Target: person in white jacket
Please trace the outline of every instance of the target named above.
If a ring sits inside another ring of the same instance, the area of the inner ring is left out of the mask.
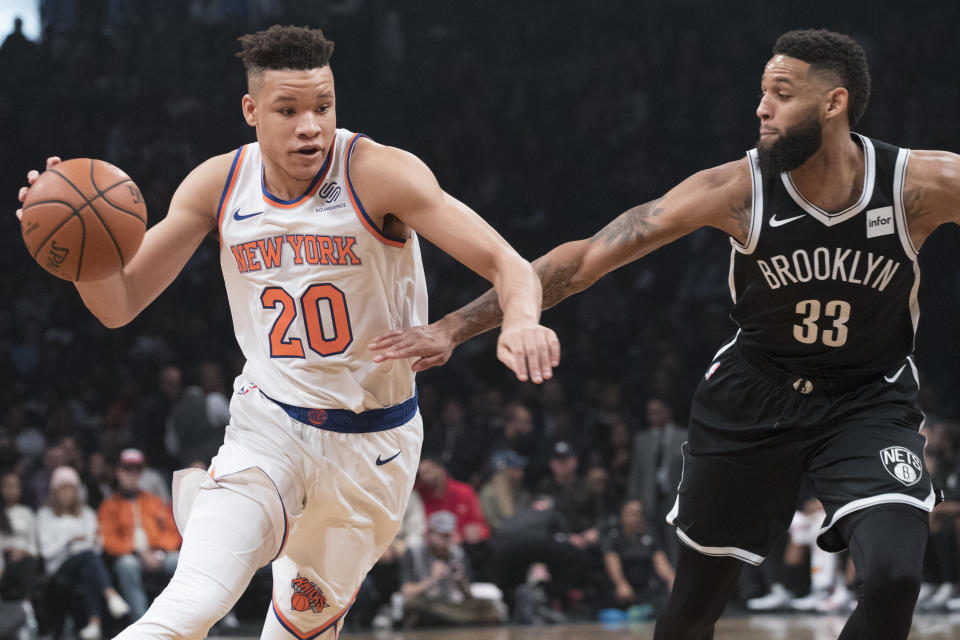
[[[78,633],[81,640],[98,640],[101,634],[102,599],[106,600],[108,610],[113,617],[120,618],[128,613],[129,607],[111,584],[110,577],[101,555],[96,514],[80,497],[80,477],[72,467],[60,466],[53,470],[47,504],[39,510],[37,517],[40,552],[44,560],[46,574],[54,582],[81,586],[86,613],[88,617],[87,624]]]

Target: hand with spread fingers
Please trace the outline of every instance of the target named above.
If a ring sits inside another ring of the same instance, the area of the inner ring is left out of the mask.
[[[403,330],[395,330],[376,337],[369,347],[372,351],[381,351],[372,357],[375,362],[398,359],[417,358],[410,368],[417,372],[445,364],[449,359],[456,345],[452,335],[440,322],[423,326],[416,326]]]
[[[552,368],[559,366],[560,354],[559,341],[554,331],[534,322],[526,321],[504,326],[498,340],[497,353],[498,359],[511,369],[521,381],[531,380],[536,384],[552,377]],[[408,329],[392,331],[377,337],[369,346],[370,350],[382,352],[374,355],[374,361],[378,362],[393,359],[418,358],[412,365],[412,370],[421,371],[445,364],[458,344],[453,329],[441,320],[429,325],[412,327]]]

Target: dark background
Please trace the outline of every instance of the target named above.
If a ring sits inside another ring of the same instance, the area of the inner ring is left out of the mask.
[[[118,165],[133,177],[145,194],[152,222],[161,219],[177,183],[199,162],[255,139],[240,115],[240,99],[245,89],[236,36],[275,23],[320,26],[337,45],[332,63],[337,83],[339,125],[417,154],[433,169],[445,189],[473,207],[531,260],[559,243],[591,235],[625,208],[655,198],[696,170],[739,158],[756,141],[759,78],[777,34],[792,28],[825,27],[850,33],[866,47],[873,76],[873,93],[859,132],[905,147],[960,150],[957,28],[960,6],[953,2],[889,3],[629,1],[479,2],[360,0],[339,2],[154,0],[40,0],[44,34],[38,44],[11,37],[0,51],[0,190],[8,202],[0,236],[0,421],[9,437],[35,426],[49,437],[80,433],[83,448],[112,452],[130,443],[138,403],[155,388],[157,371],[166,363],[180,366],[191,383],[201,360],[221,364],[226,389],[241,365],[219,273],[215,239],[205,243],[168,291],[126,328],[106,330],[84,309],[72,285],[49,276],[30,260],[19,237],[16,192],[29,168],[41,168],[47,155],[98,157]],[[558,379],[574,413],[572,430],[597,405],[614,400],[636,429],[643,428],[643,403],[650,397],[664,397],[684,423],[694,387],[715,348],[733,331],[727,282],[729,246],[723,234],[705,229],[613,274],[583,294],[544,314],[544,322],[557,330],[565,352]],[[936,232],[923,249],[922,313],[917,348],[926,409],[946,418],[957,417],[957,231],[952,225]],[[518,399],[536,407],[541,391],[531,385],[517,385],[495,359],[492,334],[461,347],[447,367],[419,376],[427,432],[449,398],[461,402],[478,428],[494,428],[501,402]],[[486,283],[430,246],[424,251],[433,320],[484,291]]]

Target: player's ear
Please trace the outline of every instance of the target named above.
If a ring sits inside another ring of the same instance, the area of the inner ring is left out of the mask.
[[[258,124],[257,119],[257,114],[256,103],[250,94],[245,94],[242,99],[242,104],[241,104],[243,115],[247,123],[251,126],[255,126]]]
[[[829,91],[827,95],[826,112],[826,118],[831,119],[847,111],[849,94],[846,88],[842,87],[835,87]]]

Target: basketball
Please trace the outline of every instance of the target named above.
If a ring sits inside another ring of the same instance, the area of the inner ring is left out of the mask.
[[[309,600],[304,594],[300,593],[294,593],[292,597],[291,604],[292,608],[297,611],[306,611],[310,605]]]
[[[30,255],[46,270],[56,276],[69,281],[90,281],[102,279],[118,273],[131,259],[141,244],[147,225],[146,207],[140,190],[128,175],[118,168],[104,161],[87,158],[65,160],[41,174],[31,188],[23,205],[21,232]]]

